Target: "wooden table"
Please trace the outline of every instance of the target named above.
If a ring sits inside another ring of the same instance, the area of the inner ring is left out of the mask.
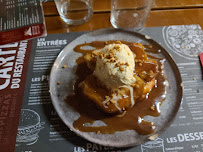
[[[199,24],[203,29],[203,0],[155,0],[153,6],[146,23],[145,25],[146,27],[161,26],[175,25],[192,24]],[[62,33],[78,31],[89,31],[104,28],[108,28],[112,27],[111,23],[110,22],[110,0],[94,0],[94,14],[92,18],[86,23],[82,25],[76,26],[69,26],[63,22],[60,18],[58,13],[54,2],[44,2],[43,5],[44,12],[45,18],[48,34],[58,33]]]

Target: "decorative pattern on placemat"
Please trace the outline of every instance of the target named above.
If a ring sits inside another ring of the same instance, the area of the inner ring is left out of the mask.
[[[153,152],[151,151],[158,152],[165,152],[164,145],[164,140],[160,138],[156,138],[155,140],[150,141],[143,144],[141,144],[141,152],[149,152],[147,151]]]
[[[202,52],[203,48],[203,32],[200,26],[198,25],[183,25],[179,26],[172,26],[164,27],[162,33],[163,33],[163,37],[166,44],[170,49],[179,55],[185,58],[194,60],[198,60],[198,58],[197,57],[200,52]]]
[[[17,136],[16,141],[16,146],[18,146],[22,144],[27,145],[31,145],[37,142],[39,135],[38,135],[41,129],[43,129],[44,122],[40,122],[40,117],[38,113],[33,110],[29,109],[22,109],[21,112],[21,118],[19,124]]]

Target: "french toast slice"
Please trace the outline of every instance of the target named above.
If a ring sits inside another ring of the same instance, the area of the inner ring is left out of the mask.
[[[89,68],[93,71],[95,68],[96,64],[96,60],[97,54],[93,53],[95,54],[91,53],[86,53],[84,56],[84,58],[87,64],[88,68]]]
[[[113,114],[114,113],[120,113],[124,111],[133,106],[132,104],[135,104],[144,98],[145,98],[147,93],[154,87],[155,83],[155,79],[149,82],[145,83],[142,79],[137,76],[135,76],[137,81],[136,82],[133,86],[133,91],[131,94],[131,90],[128,88],[123,87],[113,91],[110,91],[100,86],[97,79],[94,75],[89,75],[84,81],[80,83],[80,87],[82,91],[83,94],[92,101],[104,112]]]
[[[119,93],[124,93],[120,96],[121,98],[117,100],[117,103],[116,103],[111,99],[112,97],[112,92],[108,92],[110,91],[106,89],[101,87],[101,85],[99,85],[97,78],[93,75],[89,75],[84,81],[80,83],[80,87],[84,95],[91,100],[102,110],[107,113],[116,113],[129,107],[130,107],[131,103],[131,102],[130,98],[125,98],[124,95],[127,96],[131,95],[130,94],[129,90],[123,88],[121,91],[120,89]],[[116,92],[115,91],[115,95],[118,95],[118,92]]]
[[[115,90],[109,90],[103,87],[97,79],[93,74],[87,77],[84,81],[80,83],[80,87],[82,91],[83,94],[92,101],[102,110],[107,113],[117,113],[122,112],[131,107],[138,102],[146,98],[146,96],[156,84],[155,78],[158,72],[158,65],[156,60],[152,59],[148,59],[146,52],[144,51],[144,47],[142,44],[138,43],[133,43],[133,44],[129,46],[132,51],[135,55],[135,65],[134,76],[136,80],[135,83],[128,87],[124,87],[118,88]],[[89,53],[85,54],[84,58],[89,68],[93,71],[94,71],[96,63],[97,53]]]

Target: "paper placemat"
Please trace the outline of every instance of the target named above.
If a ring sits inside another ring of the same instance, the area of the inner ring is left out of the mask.
[[[54,61],[61,50],[70,42],[85,32],[78,32],[62,34],[55,34],[49,35],[45,38],[41,38],[27,42],[32,47],[26,47],[26,52],[32,52],[24,57],[24,69],[28,68],[24,93],[22,105],[21,112],[16,139],[15,152],[42,152],[46,151],[53,152],[83,152],[90,151],[113,152],[119,152],[123,151],[128,152],[171,152],[180,151],[197,152],[203,151],[203,131],[202,127],[203,123],[203,84],[201,68],[198,54],[202,52],[203,48],[203,32],[199,25],[182,25],[180,26],[173,26],[146,28],[140,33],[147,35],[155,40],[169,52],[179,67],[183,82],[184,90],[183,102],[175,120],[171,126],[160,136],[156,140],[148,142],[137,147],[125,148],[114,148],[101,146],[87,141],[76,135],[66,127],[58,116],[52,105],[49,93],[49,88],[48,83],[50,70]],[[0,106],[1,110],[0,120],[0,147],[4,145],[2,141],[6,142],[2,137],[6,129],[6,131],[13,126],[10,122],[4,121],[2,113],[5,108],[6,103],[1,102]],[[20,91],[16,88],[12,89],[11,85],[21,88],[24,84],[15,80],[14,73],[17,73],[14,66],[13,68],[13,72],[10,78],[10,82],[7,88],[7,92],[2,92],[6,89],[0,89],[3,94],[1,94],[0,101],[4,101],[8,98],[8,90],[15,90]],[[7,112],[8,112],[7,119],[9,119],[9,115],[15,108],[14,99],[16,95],[20,98],[19,94],[14,95],[11,91],[11,95]],[[16,54],[14,65],[17,65],[18,57]],[[16,53],[20,51],[20,43],[15,49],[19,49]],[[29,58],[29,66],[26,68],[25,66]],[[0,52],[0,58],[5,55]],[[1,78],[1,74],[0,79],[5,81],[6,78]],[[9,141],[10,137],[7,137],[7,143]],[[2,129],[1,127],[4,124]]]

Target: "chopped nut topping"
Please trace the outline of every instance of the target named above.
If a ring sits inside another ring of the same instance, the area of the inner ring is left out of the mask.
[[[110,100],[110,103],[114,104],[115,102],[112,100]]]
[[[145,35],[146,40],[147,39],[151,39],[152,38],[147,35]]]
[[[112,99],[114,95],[113,96],[113,91],[110,96]]]
[[[100,54],[97,52],[92,52],[92,54],[96,55]]]
[[[141,74],[146,74],[146,71],[142,71]]]
[[[114,50],[110,50],[111,55],[112,54],[116,54],[114,52]]]
[[[149,108],[154,111],[156,109],[154,108],[156,107],[152,106]]]
[[[104,58],[109,59],[111,58],[110,55],[108,55]]]
[[[112,59],[114,57],[113,53],[111,53],[109,54]]]
[[[121,63],[121,65],[125,65],[125,63]]]
[[[117,59],[119,58],[115,57],[114,56],[115,60],[119,60]]]
[[[120,69],[119,67],[120,71],[124,71],[124,68],[120,67]]]
[[[68,66],[64,65],[63,66],[62,68],[66,68]]]
[[[121,65],[120,62],[116,63],[117,68],[118,67],[122,66]]]
[[[151,49],[151,48],[154,46],[150,45],[147,47]]]
[[[132,82],[131,87],[133,87],[137,84],[133,83]]]
[[[108,59],[110,59],[114,57],[115,56],[111,53],[105,57]]]
[[[137,45],[141,47],[142,49],[143,47],[143,45],[141,43],[137,43]]]
[[[94,58],[96,56],[94,54],[90,54],[92,55],[90,56]]]
[[[151,76],[153,75],[153,71],[151,69],[149,72],[150,77]]]
[[[99,55],[100,58],[104,57],[104,55],[105,54],[101,53]]]
[[[101,131],[97,131],[96,134],[99,134],[100,132]]]
[[[125,63],[127,64],[125,65],[130,66],[128,62]]]
[[[124,112],[126,110],[124,106],[122,109]]]
[[[110,105],[110,102],[107,102],[106,104],[107,106]]]
[[[134,87],[135,85],[135,83],[131,84],[131,87]]]
[[[114,48],[119,51],[120,47],[119,46],[115,46]]]
[[[140,78],[145,79],[146,79],[147,75],[143,74],[138,74]]]
[[[113,58],[110,59],[111,62],[115,62],[115,59]]]
[[[62,83],[58,81],[57,84],[60,85]]]
[[[143,61],[139,59],[136,61],[142,63]]]
[[[116,43],[122,44],[121,41],[116,41]]]

